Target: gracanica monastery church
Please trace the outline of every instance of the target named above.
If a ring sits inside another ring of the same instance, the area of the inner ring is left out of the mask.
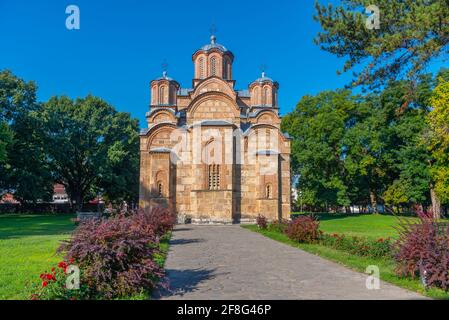
[[[193,53],[194,75],[191,88],[183,88],[164,71],[163,76],[152,81],[150,86],[151,94],[150,110],[146,115],[148,127],[142,130],[140,136],[140,208],[147,208],[154,205],[165,205],[176,213],[180,221],[190,220],[195,223],[236,223],[253,220],[260,214],[270,219],[288,218],[290,213],[291,192],[290,163],[291,141],[288,135],[281,132],[278,99],[279,84],[263,74],[244,90],[236,90],[236,82],[233,78],[233,53],[217,42],[213,35],[210,42]]]

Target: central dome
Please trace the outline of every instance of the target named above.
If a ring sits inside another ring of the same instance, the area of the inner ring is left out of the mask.
[[[217,49],[223,52],[228,52],[229,50],[224,46],[220,44],[216,43],[216,38],[213,34],[211,37],[211,43],[203,46],[198,50],[204,51],[208,51],[212,49]]]

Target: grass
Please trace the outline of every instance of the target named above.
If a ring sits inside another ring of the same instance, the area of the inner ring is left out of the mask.
[[[406,289],[417,292],[426,296],[437,299],[449,299],[449,294],[442,290],[433,288],[428,290],[424,289],[419,280],[397,277],[394,271],[395,265],[393,259],[379,258],[370,258],[353,255],[349,253],[324,246],[320,244],[303,244],[291,240],[284,234],[277,231],[261,230],[256,225],[247,225],[241,226],[256,233],[257,232],[269,238],[303,250],[338,263],[358,272],[365,272],[368,265],[377,265],[380,270],[381,280],[385,281]],[[327,215],[323,215],[320,220],[320,225],[322,230],[327,233],[335,233],[361,236],[369,238],[394,237],[398,236],[394,228],[397,223],[396,217],[378,215],[362,216],[346,216],[334,217]]]
[[[62,240],[67,239],[70,233],[75,228],[74,223],[69,220],[74,217],[70,215],[57,216],[53,215],[1,215],[0,221],[0,299],[28,299],[30,294],[27,286],[31,283],[39,282],[39,274],[46,270],[48,271],[52,264],[59,262],[61,258],[54,253]]]
[[[389,237],[394,238],[398,236],[397,231],[395,228],[398,224],[398,217],[387,215],[350,215],[352,216],[344,215],[321,214],[319,215],[320,227],[323,232],[330,233],[344,234],[352,236],[361,236],[369,238],[385,238]],[[417,221],[417,218],[407,217],[401,217],[401,219],[405,219],[411,221]]]
[[[29,299],[30,293],[29,285],[40,281],[39,276],[42,272],[47,271],[54,265],[61,260],[62,257],[56,254],[56,250],[62,240],[68,239],[75,226],[70,220],[74,215],[1,215],[0,221],[0,300],[20,300]],[[155,261],[163,268],[168,251],[171,234],[168,234],[161,239],[160,246],[161,253],[156,257]],[[149,293],[142,294],[127,298],[133,300],[144,300],[149,298]]]

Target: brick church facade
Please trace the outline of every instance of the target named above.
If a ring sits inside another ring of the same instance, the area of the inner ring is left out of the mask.
[[[139,207],[146,208],[156,205],[166,206],[177,213],[179,221],[190,219],[195,223],[207,223],[211,222],[234,223],[254,220],[260,213],[270,219],[288,218],[290,214],[291,191],[290,170],[291,139],[281,132],[278,99],[278,83],[263,74],[244,90],[237,90],[232,75],[233,53],[221,46],[212,35],[210,44],[203,46],[193,54],[194,74],[191,88],[183,88],[165,73],[151,82],[151,97],[150,110],[146,115],[148,128],[142,130],[140,136],[140,192]]]

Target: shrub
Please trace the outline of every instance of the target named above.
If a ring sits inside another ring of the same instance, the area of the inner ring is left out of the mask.
[[[275,231],[283,233],[285,233],[286,230],[288,226],[289,221],[284,219],[285,220],[275,220],[271,223],[268,226],[268,230],[271,231]]]
[[[265,230],[267,229],[268,223],[266,217],[261,215],[258,215],[256,219],[256,222],[259,228],[263,230]]]
[[[92,219],[82,222],[75,231],[70,240],[61,246],[60,251],[66,251],[66,258],[75,260],[82,273],[82,281],[88,288],[87,299],[113,299],[138,294],[144,289],[154,288],[158,280],[163,274],[163,269],[153,260],[159,252],[158,232],[169,225],[165,222],[155,223],[156,218],[147,213],[139,212],[126,217],[121,215],[107,219]],[[158,214],[158,218],[166,215]],[[155,224],[149,224],[151,220]]]
[[[395,252],[394,258],[397,264],[396,271],[400,276],[410,276],[413,278],[420,275],[427,286],[433,286],[441,288],[447,291],[449,290],[449,226],[438,221],[432,218],[430,214],[423,213],[419,213],[419,222],[415,223],[404,220],[400,220],[399,234],[399,238],[394,246]]]
[[[294,220],[289,223],[285,231],[286,235],[292,240],[300,242],[311,243],[318,239],[321,233],[319,230],[319,222],[312,217],[304,216],[300,216]]]
[[[373,240],[365,238],[353,236],[354,237],[348,237],[344,235],[334,234],[331,235],[327,234],[323,234],[320,239],[320,244],[339,250],[346,251],[352,254],[363,256],[378,258],[386,257],[391,256],[391,246],[392,246],[390,238]]]
[[[142,223],[152,226],[154,231],[156,235],[160,237],[172,230],[176,222],[176,216],[167,209],[160,207],[155,207],[147,213],[141,210],[138,213],[137,219],[144,218]]]

